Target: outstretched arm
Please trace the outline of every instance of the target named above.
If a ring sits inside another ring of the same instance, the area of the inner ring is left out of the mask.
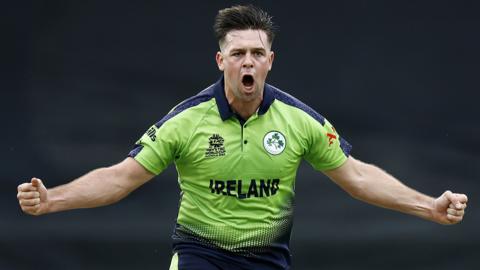
[[[336,169],[323,172],[333,181],[355,198],[371,204],[413,215],[442,224],[454,224],[460,222],[463,218],[467,204],[467,195],[454,193],[447,191],[437,198],[433,198],[423,194],[408,187],[392,176],[374,165],[364,163],[351,157],[342,165]]]
[[[152,173],[148,172],[145,168],[132,158],[128,158],[123,161],[110,167],[97,169],[90,172],[64,185],[58,186],[50,189],[46,189],[41,180],[33,177],[30,183],[24,183],[18,186],[17,198],[21,207],[24,212],[33,215],[38,215],[72,209],[97,207],[114,203],[125,197],[131,192],[154,177]]]

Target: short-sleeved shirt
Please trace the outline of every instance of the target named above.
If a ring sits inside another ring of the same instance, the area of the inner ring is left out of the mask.
[[[289,242],[292,225],[296,172],[303,158],[317,170],[323,171],[337,168],[345,162],[349,154],[351,147],[324,117],[297,99],[273,86],[265,84],[262,103],[256,113],[245,122],[233,112],[226,99],[223,76],[219,81],[176,106],[138,140],[129,155],[154,174],[160,174],[171,162],[175,163],[181,192],[179,211],[173,237],[177,244],[195,243],[249,257],[257,257],[261,254],[267,254],[268,259],[283,265],[289,261]]]

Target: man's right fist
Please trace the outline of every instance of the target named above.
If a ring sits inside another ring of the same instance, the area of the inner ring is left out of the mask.
[[[32,215],[39,215],[43,214],[47,212],[47,190],[40,179],[36,178],[32,178],[30,183],[24,183],[18,186],[17,191],[17,197],[22,210],[26,213]]]

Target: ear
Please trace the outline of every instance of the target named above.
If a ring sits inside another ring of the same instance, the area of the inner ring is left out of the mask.
[[[269,72],[272,68],[272,67],[274,59],[274,53],[275,52],[271,51],[269,57]]]
[[[216,54],[216,59],[217,65],[220,71],[224,71],[223,56],[221,52],[219,50]]]

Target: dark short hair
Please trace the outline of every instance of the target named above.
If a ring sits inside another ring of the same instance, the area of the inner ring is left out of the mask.
[[[215,19],[215,22],[213,27],[215,35],[220,45],[224,41],[227,34],[233,30],[246,30],[250,29],[255,30],[262,30],[266,33],[269,43],[272,44],[275,34],[276,28],[273,23],[271,16],[261,9],[252,5],[242,6],[243,5],[232,6],[232,7],[223,9],[219,11]]]

